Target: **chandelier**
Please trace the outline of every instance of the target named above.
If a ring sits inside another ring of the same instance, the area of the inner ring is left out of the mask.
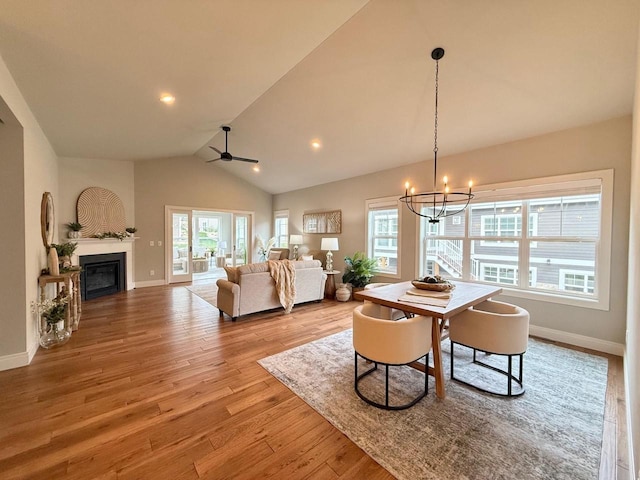
[[[437,190],[437,165],[438,145],[437,141],[438,133],[438,98],[439,60],[443,58],[445,51],[441,48],[435,48],[430,55],[436,61],[435,78],[435,106],[434,129],[434,168],[433,191],[429,192],[415,193],[415,188],[410,186],[409,182],[405,182],[405,194],[399,199],[415,214],[428,219],[429,223],[439,223],[441,218],[456,215],[465,210],[473,196],[472,191],[472,180],[468,184],[468,192],[451,192],[448,183],[446,175],[443,179],[443,190]]]

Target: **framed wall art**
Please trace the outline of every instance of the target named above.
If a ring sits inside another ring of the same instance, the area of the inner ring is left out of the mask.
[[[307,213],[303,214],[303,233],[318,233],[322,234],[327,233],[341,233],[341,210],[336,210],[327,212]]]

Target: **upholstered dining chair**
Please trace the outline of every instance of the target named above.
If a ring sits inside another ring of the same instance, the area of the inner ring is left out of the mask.
[[[354,386],[356,393],[362,400],[371,405],[385,410],[401,410],[411,407],[427,395],[428,391],[428,375],[426,367],[424,374],[424,387],[420,394],[411,401],[405,404],[397,405],[390,404],[389,395],[389,366],[405,366],[424,357],[426,366],[428,366],[428,359],[431,346],[431,318],[419,316],[393,321],[363,314],[364,304],[356,308],[353,313],[353,343],[355,351],[355,369]],[[377,402],[366,397],[360,390],[359,385],[361,380],[378,369],[378,365],[383,365],[385,369],[385,400],[384,404]],[[363,373],[358,374],[358,357],[360,357],[373,363],[373,367]]]
[[[451,343],[451,379],[491,394],[511,397],[522,395],[525,390],[523,384],[523,356],[527,349],[529,329],[529,313],[520,307],[506,303],[491,300],[487,300],[462,312],[449,320],[449,336]],[[473,349],[473,363],[499,373],[507,378],[506,394],[502,389],[490,389],[479,386],[477,381],[473,382],[456,378],[454,374],[454,345],[462,345]],[[477,355],[478,351],[507,357],[507,369],[505,370],[478,360]],[[513,374],[513,357],[518,357],[518,377]],[[519,385],[514,389],[513,384],[514,380]]]
[[[362,313],[369,316],[389,320],[398,320],[405,317],[405,314],[400,310],[373,303],[366,300],[364,302],[364,306]],[[367,290],[384,286],[390,285],[390,283],[370,283],[363,288]]]

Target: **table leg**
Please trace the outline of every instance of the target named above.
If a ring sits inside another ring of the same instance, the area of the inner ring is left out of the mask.
[[[441,337],[441,330],[440,321],[442,320],[432,316],[432,343],[434,367],[434,373],[436,388],[436,396],[441,399],[445,399],[444,374],[442,366]]]

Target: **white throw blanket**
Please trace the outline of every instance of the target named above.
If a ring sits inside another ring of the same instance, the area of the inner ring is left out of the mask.
[[[277,292],[280,302],[284,308],[286,314],[290,313],[294,304],[296,293],[295,283],[296,271],[295,267],[292,261],[286,259],[277,261],[269,260],[268,262],[268,266],[271,276],[274,280]]]

